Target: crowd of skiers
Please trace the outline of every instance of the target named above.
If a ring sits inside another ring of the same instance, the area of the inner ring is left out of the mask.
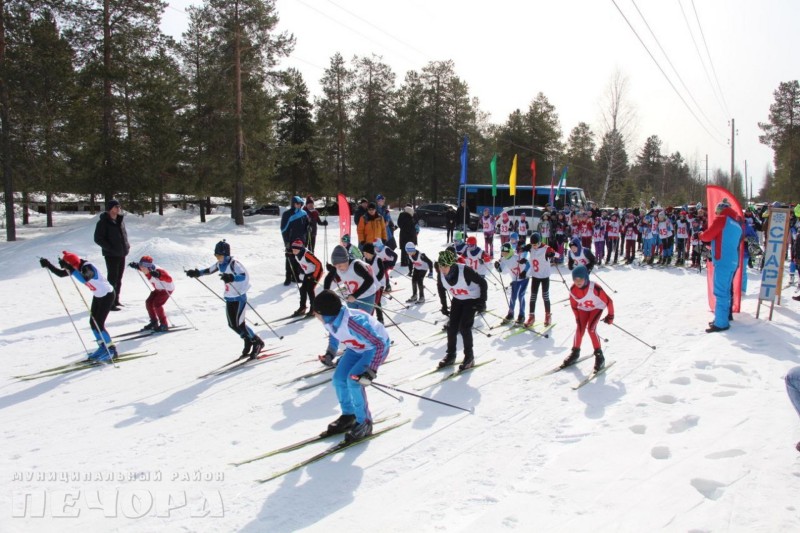
[[[400,212],[396,226],[381,194],[372,202],[361,198],[354,214],[357,242],[351,242],[351,235],[345,233],[327,258],[316,253],[317,228],[328,224],[315,208],[313,199],[295,196],[281,218],[280,229],[285,248],[285,285],[297,284],[300,305],[292,317],[320,317],[329,335],[328,347],[319,359],[326,366],[336,367],[333,380],[343,415],[328,427],[330,433],[347,432],[349,438],[359,439],[371,434],[372,428],[364,387],[370,384],[388,353],[391,340],[384,324],[383,299],[393,291],[390,276],[394,269],[410,279],[412,291],[406,305],[426,303],[425,280],[434,278],[441,313],[447,317],[447,344],[439,368],[456,365],[457,337],[461,335],[464,355],[458,369],[463,372],[475,366],[472,334],[476,315],[486,311],[488,279],[495,278],[506,291],[502,275],[509,276],[508,310],[503,322],[535,331],[552,326],[549,284],[553,269],[566,262],[572,278],[568,299],[577,325],[571,349],[561,367],[577,363],[584,334],[589,335],[593,350],[595,373],[603,369],[605,361],[596,328],[605,311],[604,322],[614,324],[614,304],[607,292],[590,278],[594,267],[621,261],[630,265],[641,250],[641,264],[681,265],[700,266],[704,243],[721,237],[702,235],[709,230],[702,204],[675,209],[625,210],[553,210],[549,205],[535,229],[523,217],[512,223],[505,214],[498,218],[485,211],[481,219],[484,248],[479,247],[477,236],[449,230],[447,243],[429,256],[417,247],[418,226],[414,222],[413,207],[408,205]],[[119,308],[120,269],[130,248],[117,201],[112,201],[98,223],[95,238],[107,259],[107,278],[92,263],[64,250],[58,268],[42,257],[40,265],[59,277],[73,276],[94,294],[89,319],[99,347],[88,359],[107,362],[118,354],[104,323],[110,311]],[[246,267],[232,257],[230,245],[223,239],[214,248],[215,262],[206,268],[185,271],[190,279],[218,273],[224,284],[224,298],[228,326],[243,340],[242,358],[257,358],[265,343],[244,321],[250,280]],[[158,332],[170,330],[164,307],[176,287],[169,273],[156,265],[149,255],[127,265],[139,271],[153,287],[145,305],[150,321],[143,329]],[[748,211],[739,223],[743,234],[757,245],[762,216]],[[726,330],[730,303],[727,310],[717,312],[708,332]],[[536,304],[541,292],[545,320],[536,323]],[[500,254],[494,257],[494,232],[499,225]],[[731,206],[722,203],[716,207],[718,216]],[[730,279],[719,283],[729,293]],[[797,219],[792,220],[793,235],[797,235]],[[530,300],[526,310],[526,294],[530,284]]]

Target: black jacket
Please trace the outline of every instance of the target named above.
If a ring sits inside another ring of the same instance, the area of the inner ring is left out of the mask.
[[[96,225],[94,237],[94,242],[101,247],[103,256],[118,257],[125,257],[130,252],[130,247],[124,222],[124,215],[118,215],[115,221],[105,212],[99,214],[99,219]]]
[[[307,234],[310,221],[308,214],[304,209],[297,209],[293,207],[287,210],[282,214],[280,223],[283,242],[286,247],[296,240],[301,240],[305,245],[307,241]]]
[[[400,241],[405,242],[416,242],[416,225],[411,214],[407,213],[406,211],[402,211],[398,216],[397,221],[397,225],[400,231]]]

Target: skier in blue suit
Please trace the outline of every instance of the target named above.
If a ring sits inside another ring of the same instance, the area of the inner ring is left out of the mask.
[[[713,293],[716,300],[714,312],[715,316],[713,321],[709,325],[705,332],[715,332],[728,330],[730,326],[729,319],[732,303],[732,284],[734,275],[739,265],[739,248],[743,234],[742,225],[737,214],[731,207],[727,199],[723,199],[716,207],[716,218],[706,231],[701,232],[699,236],[701,241],[711,243],[712,261],[714,265],[713,286]]]

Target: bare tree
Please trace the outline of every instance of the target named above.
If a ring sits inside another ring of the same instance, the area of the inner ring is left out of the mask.
[[[615,70],[611,77],[605,93],[601,107],[602,130],[601,137],[606,137],[612,142],[621,144],[603,152],[608,159],[604,165],[606,172],[600,203],[605,205],[607,195],[613,180],[620,177],[617,173],[619,162],[615,159],[621,151],[625,151],[626,146],[632,137],[635,131],[637,119],[636,113],[634,108],[628,99],[628,80],[620,70]]]

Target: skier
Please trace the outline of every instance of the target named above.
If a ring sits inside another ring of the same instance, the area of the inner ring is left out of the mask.
[[[607,252],[605,263],[607,265],[611,263],[612,251],[614,256],[614,264],[618,262],[620,231],[621,225],[618,219],[618,214],[615,212],[611,214],[610,219],[607,223],[607,230],[606,234],[607,240],[606,246]]]
[[[501,245],[509,241],[509,236],[513,228],[513,224],[510,219],[508,213],[504,211],[501,215],[499,226],[500,241]]]
[[[419,251],[414,243],[408,242],[405,246],[405,251],[408,257],[410,263],[412,286],[412,296],[405,303],[425,303],[424,286],[424,279],[427,273],[428,278],[433,278],[433,263],[425,254]]]
[[[658,264],[669,266],[672,260],[674,241],[673,226],[672,221],[667,217],[665,212],[661,211],[657,217],[658,221],[657,225],[658,237],[662,243],[662,256]]]
[[[334,281],[343,285],[340,289],[344,294],[349,308],[354,309],[360,309],[371,315],[377,302],[376,297],[378,287],[373,276],[371,268],[361,259],[352,259],[343,246],[337,245],[331,252],[331,263],[325,266],[328,272],[324,280],[323,289],[330,289]]]
[[[520,246],[524,246],[526,243],[530,228],[528,221],[526,219],[526,215],[524,212],[520,214],[520,218],[515,224],[515,230],[519,236],[518,240]]]
[[[594,254],[597,260],[598,265],[602,264],[605,254],[606,228],[606,220],[601,217],[597,217],[594,222],[592,234],[592,238],[594,245]]]
[[[528,317],[524,325],[529,328],[532,327],[535,321],[535,309],[539,287],[541,286],[545,312],[545,316],[544,325],[548,327],[551,323],[551,308],[549,294],[549,285],[551,269],[551,260],[558,258],[557,252],[549,246],[543,243],[541,235],[537,232],[531,236],[531,244],[525,247],[530,253],[529,260],[530,266],[526,274],[531,280],[530,302],[529,313]]]
[[[690,223],[687,219],[687,212],[683,210],[679,213],[679,218],[675,223],[675,244],[677,251],[676,266],[683,266],[685,263],[686,249],[690,231]]]
[[[500,260],[494,263],[495,269],[500,273],[507,271],[511,277],[511,284],[510,282],[511,294],[508,312],[504,320],[505,323],[510,323],[514,317],[514,311],[517,301],[519,301],[519,313],[516,322],[519,325],[523,325],[525,318],[525,294],[527,290],[528,280],[526,274],[529,266],[525,251],[519,254],[511,243],[506,243],[501,246],[501,255]]]
[[[340,242],[341,246],[343,246],[351,259],[362,259],[362,255],[360,250],[357,246],[353,246],[351,243],[350,234],[346,234],[341,237]]]
[[[329,334],[327,353],[336,353],[340,343],[345,345],[346,349],[339,360],[333,375],[333,383],[342,413],[340,417],[328,425],[327,435],[346,433],[345,440],[352,441],[362,439],[372,434],[372,419],[367,400],[366,387],[370,385],[377,375],[377,371],[388,355],[391,342],[388,333],[382,324],[366,313],[343,306],[339,297],[331,290],[323,290],[316,298],[314,304],[315,315],[322,321],[324,327]]]
[[[313,307],[316,287],[322,277],[323,272],[322,263],[311,251],[306,249],[302,240],[298,239],[291,244],[293,258],[297,267],[293,269],[298,272],[298,276],[300,280],[299,288],[300,296],[300,301],[299,308],[291,315],[294,317],[299,317],[304,315],[308,317],[313,316]],[[310,309],[305,306],[308,299]]]
[[[216,244],[214,251],[216,263],[207,268],[201,270],[191,269],[186,272],[187,277],[194,278],[220,272],[220,279],[225,283],[224,296],[228,326],[243,339],[244,345],[242,352],[242,357],[256,358],[265,345],[264,341],[247,326],[245,320],[245,313],[247,302],[247,297],[246,293],[250,286],[250,280],[247,270],[240,262],[232,258],[230,244],[223,240]]]
[[[637,225],[634,216],[629,213],[625,221],[622,232],[624,236],[625,243],[624,254],[625,264],[629,265],[632,264],[635,258],[638,234]]]
[[[390,292],[392,291],[390,275],[398,260],[398,256],[396,252],[390,248],[380,239],[376,239],[373,243],[375,254],[383,263],[383,267],[385,272],[385,287],[384,292]]]
[[[145,275],[148,281],[152,284],[153,288],[145,303],[150,320],[150,322],[141,329],[162,332],[168,331],[169,327],[164,309],[165,304],[175,289],[173,279],[167,271],[156,266],[151,256],[145,255],[140,258],[139,262],[131,262],[128,266],[132,268],[137,269]]]
[[[491,257],[487,254],[478,246],[476,237],[471,236],[466,239],[466,248],[462,253],[466,263],[469,267],[477,272],[481,277],[485,277],[490,272],[486,264],[491,264]],[[507,236],[505,242],[509,242],[509,237]]]
[[[474,366],[474,361],[472,329],[476,312],[480,313],[486,311],[487,287],[487,282],[472,269],[463,264],[458,264],[456,255],[451,250],[446,250],[439,253],[437,262],[439,266],[439,275],[437,283],[442,285],[443,289],[450,293],[452,297],[449,320],[447,327],[447,346],[445,358],[439,362],[438,368],[444,368],[455,364],[457,341],[457,334],[461,334],[464,353],[464,358],[458,370],[465,370]]]
[[[596,258],[588,248],[583,248],[580,237],[573,237],[573,238],[569,245],[568,262],[569,271],[573,269],[575,265],[584,265],[590,273],[596,262]]]
[[[60,269],[55,267],[45,258],[40,258],[40,264],[42,268],[46,268],[59,277],[66,277],[70,275],[83,284],[92,292],[93,296],[90,312],[90,325],[98,346],[97,350],[88,356],[88,359],[104,362],[110,361],[117,356],[116,348],[110,336],[105,327],[105,321],[115,301],[114,288],[93,264],[80,258],[76,254],[66,251],[62,251],[63,256],[58,261]]]
[[[479,220],[480,225],[484,236],[485,248],[490,257],[494,255],[493,243],[496,226],[496,218],[490,214],[489,208],[484,208],[483,213]]]
[[[595,359],[594,368],[595,373],[604,367],[605,361],[600,343],[600,339],[596,332],[596,328],[602,314],[603,309],[607,309],[607,314],[603,320],[606,324],[613,325],[614,315],[614,308],[612,299],[600,286],[589,280],[589,272],[585,266],[579,265],[572,270],[573,285],[570,289],[570,302],[577,324],[573,345],[570,355],[562,362],[562,368],[575,364],[580,356],[580,348],[584,332],[588,333],[593,346]]]

